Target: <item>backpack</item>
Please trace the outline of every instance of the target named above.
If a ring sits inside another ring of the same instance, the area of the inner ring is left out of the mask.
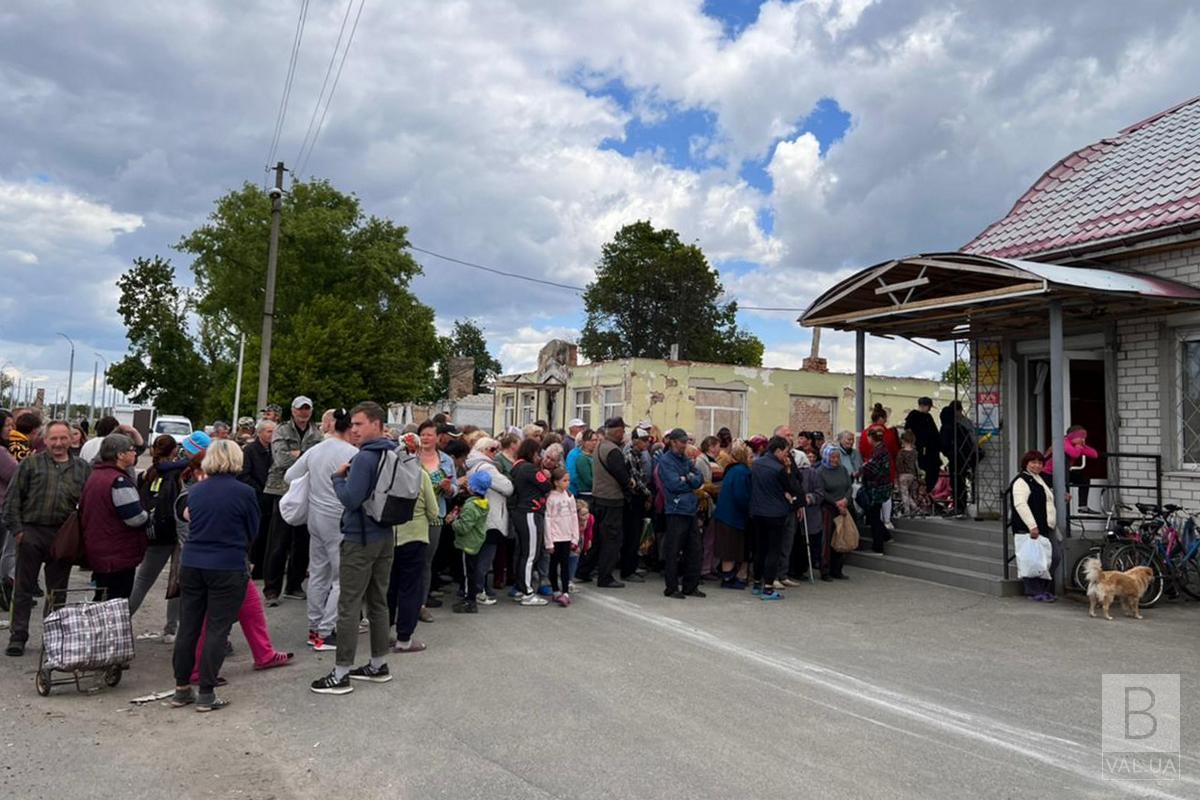
[[[362,507],[367,517],[381,526],[393,526],[407,523],[413,518],[416,500],[421,488],[421,465],[418,456],[402,448],[381,451],[373,491]]]
[[[148,535],[152,544],[175,544],[177,540],[177,530],[175,505],[180,493],[180,481],[177,473],[160,474],[156,469],[151,479],[143,473],[141,491],[143,505],[149,513]]]

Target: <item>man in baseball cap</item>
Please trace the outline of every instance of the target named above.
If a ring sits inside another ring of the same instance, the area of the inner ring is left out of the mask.
[[[596,585],[601,588],[622,588],[626,584],[614,578],[612,572],[619,564],[622,542],[624,509],[627,495],[632,491],[632,481],[622,450],[626,422],[620,417],[613,417],[605,421],[604,437],[593,453],[593,507],[596,535],[592,546],[581,560],[577,573],[577,581],[590,582],[595,572]]]
[[[577,418],[573,418],[567,424],[567,435],[563,439],[564,456],[569,454],[574,447],[579,444],[578,439],[579,435],[587,428],[587,424],[581,419]]]
[[[703,480],[692,459],[687,457],[688,434],[683,428],[675,428],[665,435],[667,450],[659,459],[658,470],[665,499],[664,508],[666,527],[663,555],[664,563],[665,597],[682,600],[686,596],[704,597],[705,593],[699,588],[702,551],[702,545],[697,524],[698,498],[695,491],[703,485]],[[683,562],[682,576],[679,570],[681,555]]]
[[[302,395],[294,397],[291,406],[291,419],[277,426],[271,442],[272,462],[264,492],[272,501],[272,518],[266,550],[266,562],[264,566],[264,594],[270,606],[278,605],[280,594],[296,599],[307,599],[302,587],[308,567],[309,532],[306,525],[292,526],[284,521],[278,510],[279,499],[287,492],[288,483],[283,476],[304,452],[322,441],[322,436],[317,425],[312,424],[313,402],[309,397]]]

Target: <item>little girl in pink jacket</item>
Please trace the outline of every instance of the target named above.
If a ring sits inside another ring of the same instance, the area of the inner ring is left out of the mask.
[[[570,577],[569,562],[572,548],[578,545],[580,538],[578,513],[575,499],[568,492],[570,477],[562,467],[553,469],[551,478],[554,486],[546,501],[544,523],[544,542],[546,550],[551,553],[549,572],[554,601],[564,607],[569,606],[571,601],[569,593]]]
[[[1071,470],[1081,458],[1099,459],[1099,453],[1086,443],[1087,431],[1083,426],[1073,425],[1068,429],[1064,438],[1064,452],[1068,466],[1067,483],[1079,488],[1079,512],[1084,513],[1094,513],[1088,506],[1090,481],[1082,469]],[[1054,466],[1051,451],[1047,453],[1043,472],[1049,481]]]

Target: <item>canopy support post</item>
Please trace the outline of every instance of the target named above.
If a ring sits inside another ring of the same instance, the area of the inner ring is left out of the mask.
[[[1052,476],[1054,500],[1057,520],[1056,527],[1056,538],[1060,541],[1070,534],[1067,515],[1067,478],[1069,465],[1066,461],[1063,440],[1065,429],[1064,374],[1065,364],[1062,301],[1052,300],[1048,303],[1050,330],[1050,384],[1051,428],[1050,433],[1054,471]]]
[[[865,373],[865,332],[859,329],[855,334],[855,395],[856,399],[855,408],[855,434],[865,430],[866,408]]]

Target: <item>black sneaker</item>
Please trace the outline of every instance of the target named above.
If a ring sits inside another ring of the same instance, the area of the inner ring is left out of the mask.
[[[598,581],[596,584],[598,588],[625,588],[625,583],[615,579],[609,579],[605,581]]]
[[[279,607],[279,595],[272,593],[266,593],[265,596],[265,600],[268,607]]]
[[[707,596],[705,592],[697,588],[689,591],[684,592],[685,595],[693,597],[704,598]]]
[[[25,642],[18,642],[10,641],[10,642],[5,651],[5,656],[16,657],[23,656],[25,651]]]
[[[664,589],[663,593],[665,597],[673,599],[685,599],[686,595],[682,591],[678,590]]]
[[[322,678],[313,682],[310,687],[311,691],[315,693],[336,695],[347,694],[353,691],[353,687],[351,683],[349,674],[345,675],[341,680],[336,679],[336,671],[332,671]]]
[[[474,614],[478,613],[478,609],[476,603],[468,603],[464,601],[461,601],[454,604],[451,609],[453,613],[461,613]]]
[[[427,597],[425,604],[426,608],[441,608],[444,604],[442,600],[431,595]]]
[[[307,596],[305,592],[302,589],[286,590],[283,597],[290,599],[305,600]]]
[[[368,663],[362,666],[351,670],[348,676],[350,679],[367,681],[375,683],[385,683],[391,681],[392,677],[386,663],[377,668],[373,667]]]
[[[635,572],[631,574],[626,576],[622,576],[621,580],[626,582],[635,583],[644,583],[645,581],[644,577]]]

